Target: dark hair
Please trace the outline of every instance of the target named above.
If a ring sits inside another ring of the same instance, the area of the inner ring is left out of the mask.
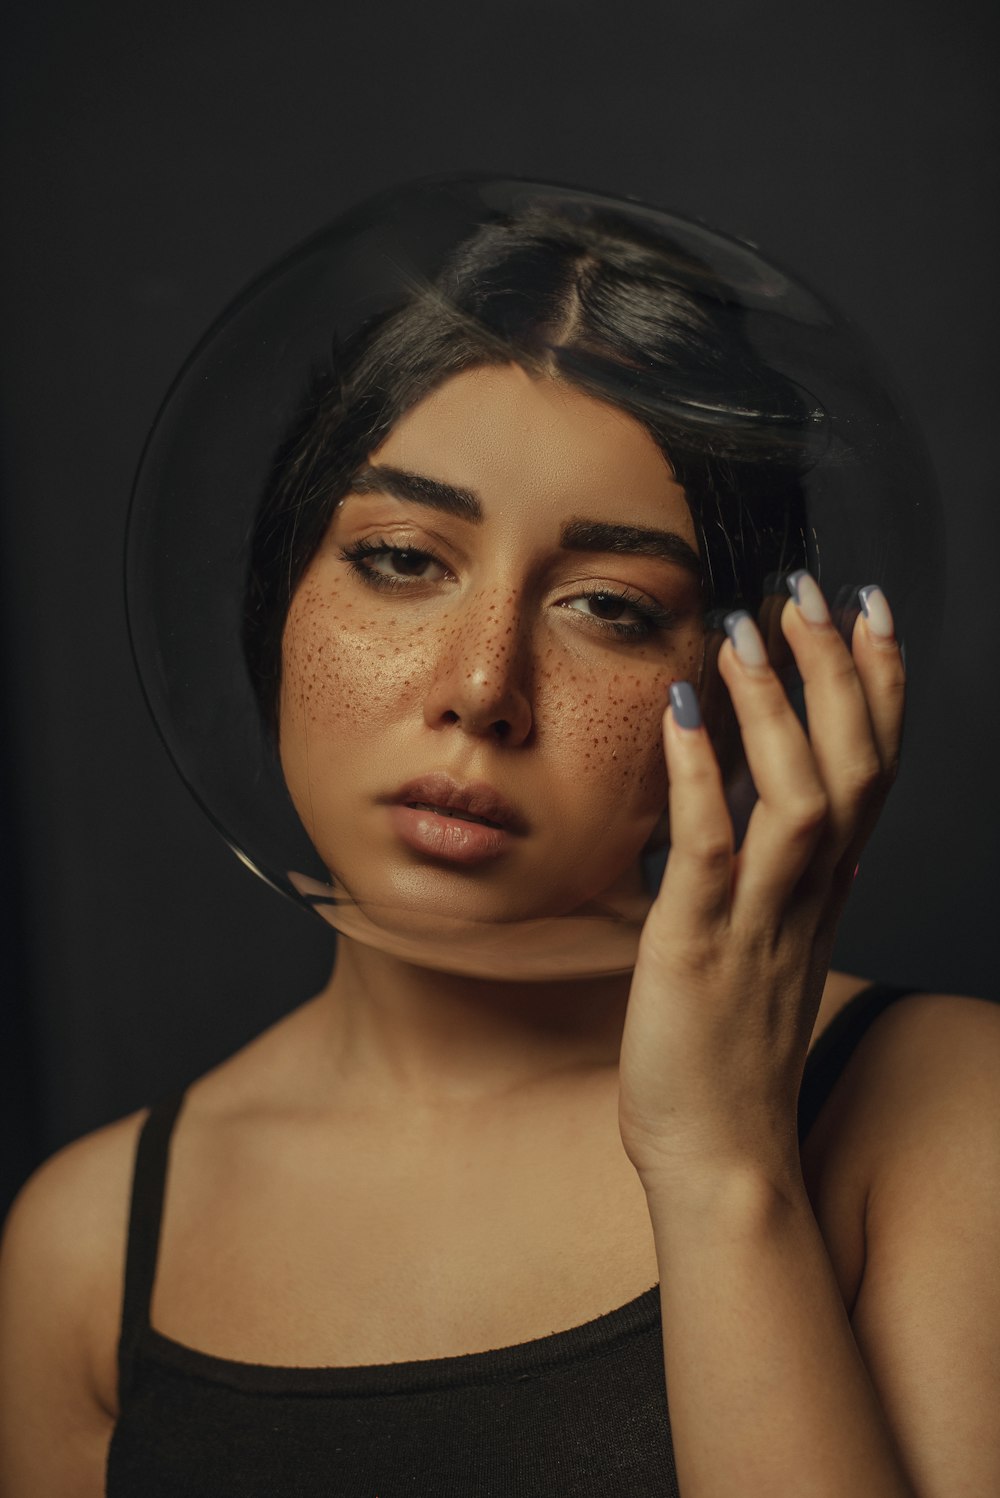
[[[738,296],[706,265],[627,215],[536,199],[521,211],[486,222],[454,250],[439,276],[414,288],[401,304],[372,318],[334,351],[333,369],[314,380],[300,417],[283,444],[255,523],[246,596],[244,639],[247,659],[264,716],[274,727],[281,670],[281,637],[292,596],[352,478],[403,413],[448,377],[472,367],[516,362],[533,372],[553,374],[642,421],[660,446],[687,498],[699,538],[706,606],[758,608],[767,576],[805,563],[805,534],[801,479],[808,444],[822,415],[752,350]]]

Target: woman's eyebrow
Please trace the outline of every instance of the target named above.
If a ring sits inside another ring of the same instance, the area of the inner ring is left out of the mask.
[[[572,519],[561,529],[560,542],[565,549],[646,556],[663,559],[680,564],[700,579],[702,575],[701,561],[697,553],[685,539],[676,532],[654,528],[581,519]]]
[[[662,529],[578,518],[566,521],[560,534],[560,545],[567,550],[649,556],[677,563],[701,578],[701,561],[695,549],[677,532]],[[382,492],[399,499],[425,505],[457,516],[474,524],[481,524],[485,514],[479,497],[472,491],[421,475],[383,465],[368,465],[360,470],[351,483],[351,492],[363,493]]]
[[[384,465],[367,465],[358,472],[351,483],[350,492],[364,493],[383,492],[401,500],[422,504],[441,510],[477,524],[482,522],[484,514],[480,500],[472,491],[456,487],[444,482]]]

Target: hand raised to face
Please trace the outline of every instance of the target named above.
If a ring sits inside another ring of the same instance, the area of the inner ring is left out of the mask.
[[[799,1083],[840,917],[859,858],[896,773],[902,730],[905,675],[887,602],[876,587],[863,589],[850,649],[837,630],[818,586],[806,572],[790,577],[792,595],[776,615],[782,638],[803,680],[809,731],[798,720],[755,623],[746,612],[728,616],[717,672],[729,693],[758,798],[738,854],[717,759],[689,684],[676,686],[664,722],[664,747],[670,786],[671,849],[661,889],[646,921],[630,996],[620,1059],[620,1122],[623,1144],[644,1183],[668,1181],[694,1168],[759,1170],[783,1181],[796,1167],[795,1115]]]

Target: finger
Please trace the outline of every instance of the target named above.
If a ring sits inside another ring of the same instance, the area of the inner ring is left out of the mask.
[[[771,666],[781,680],[786,681],[790,668],[794,669],[794,660],[781,628],[781,614],[788,598],[788,592],[784,576],[779,574],[768,580],[768,589],[763,598],[757,616],[758,627],[764,641]]]
[[[833,623],[820,588],[806,572],[798,572],[788,581],[793,594],[782,613],[782,628],[802,677],[811,746],[829,802],[828,849],[834,862],[857,854],[869,834],[892,781],[888,761],[896,762],[901,731],[903,678],[897,649],[872,646],[867,653],[863,672]],[[896,680],[898,691],[889,691],[892,678]]]
[[[808,866],[825,828],[829,803],[807,736],[767,658],[762,638],[749,614],[740,610],[726,619],[729,639],[719,655],[719,670],[729,690],[742,735],[745,754],[758,796],[741,849],[733,908],[734,918],[743,915],[773,928],[779,924],[789,895]]]
[[[716,755],[724,783],[728,784],[742,753],[737,726],[728,693],[718,674],[717,659],[719,651],[726,638],[720,616],[706,630],[701,671],[697,688],[698,700],[703,721]]]
[[[883,594],[874,584],[863,590],[862,606],[865,612],[856,618],[852,638],[852,656],[865,693],[873,736],[881,768],[879,787],[845,852],[845,878],[852,882],[861,854],[898,772],[904,725],[906,689],[905,663],[895,635],[891,613]],[[867,615],[869,602],[874,622]],[[871,597],[872,592],[879,594],[878,600]]]
[[[884,593],[877,585],[869,585],[858,590],[863,612],[856,621],[852,639],[852,649],[857,671],[863,683],[876,745],[886,778],[891,782],[897,773],[902,740],[906,687],[905,665],[895,633],[893,617]]]
[[[663,719],[664,748],[669,785],[670,850],[661,886],[652,913],[655,931],[686,940],[713,931],[728,917],[733,861],[733,833],[718,762],[702,720],[696,693],[689,683],[679,682],[670,686],[670,705]]]

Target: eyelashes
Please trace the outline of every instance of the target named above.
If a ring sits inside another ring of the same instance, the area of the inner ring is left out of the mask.
[[[393,545],[382,539],[365,538],[339,551],[340,559],[348,563],[352,573],[368,586],[380,590],[405,590],[422,581],[432,581],[417,570],[401,576],[379,570],[372,564],[379,559],[392,557],[394,566],[426,569],[427,563],[440,567],[444,565],[429,552],[413,547]],[[656,634],[677,627],[679,615],[635,595],[628,589],[602,588],[578,594],[577,598],[612,612],[628,609],[639,617],[632,623],[623,623],[614,619],[604,619],[593,613],[585,615],[606,632],[618,639],[629,641],[646,641]]]
[[[412,547],[391,545],[386,541],[364,539],[340,551],[341,559],[350,563],[352,572],[361,578],[377,587],[410,586],[402,578],[378,571],[366,564],[365,559],[391,556],[396,559],[405,559],[404,565],[430,562],[440,566],[444,566],[432,554]],[[425,580],[418,574],[410,574],[413,581]]]

